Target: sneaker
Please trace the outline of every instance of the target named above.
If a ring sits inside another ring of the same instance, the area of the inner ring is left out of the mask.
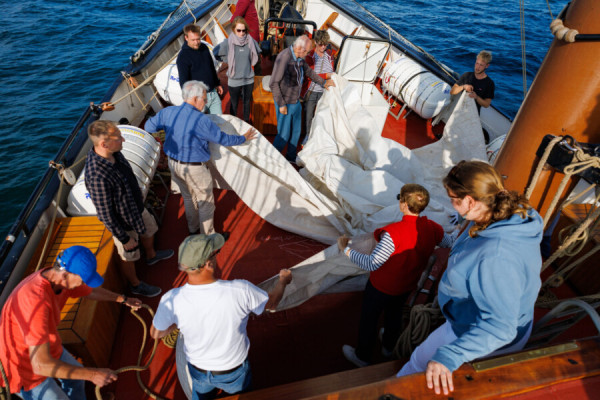
[[[369,365],[369,363],[362,360],[356,355],[355,348],[351,346],[347,345],[343,345],[342,351],[346,359],[358,367],[365,367]]]
[[[160,294],[162,290],[159,287],[150,285],[140,280],[140,283],[136,286],[129,286],[131,293],[142,296],[149,297],[154,297]]]
[[[168,259],[174,255],[174,251],[171,249],[167,249],[165,250],[158,250],[157,249],[156,254],[153,258],[149,259],[146,260],[146,264],[150,266],[155,264],[162,260]]]

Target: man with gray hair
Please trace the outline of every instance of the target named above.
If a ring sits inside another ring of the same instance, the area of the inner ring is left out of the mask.
[[[171,171],[171,177],[178,186],[183,197],[189,232],[193,234],[198,232],[208,234],[214,233],[213,218],[215,207],[214,202],[212,177],[206,164],[211,158],[209,142],[217,143],[225,146],[239,145],[256,137],[256,131],[251,128],[242,136],[226,134],[202,112],[206,104],[208,88],[204,83],[192,80],[187,82],[183,85],[182,92],[184,103],[178,106],[171,106],[164,109],[145,123],[146,131],[153,132],[164,130],[166,134],[165,142],[163,148],[169,159],[169,167]]]
[[[251,376],[248,355],[250,344],[247,334],[246,328],[250,314],[261,315],[265,310],[274,311],[282,298],[286,287],[292,281],[292,272],[288,269],[281,269],[277,283],[269,294],[247,281],[239,279],[229,281],[218,279],[219,269],[217,262],[217,256],[226,239],[220,234],[206,235],[201,234],[187,237],[179,247],[179,268],[186,273],[188,279],[185,285],[170,290],[161,299],[154,318],[150,332],[151,336],[156,339],[166,336],[178,328],[185,338],[184,350],[190,375],[192,379],[192,399],[212,399],[218,387],[230,395],[246,390],[250,385]]]
[[[326,89],[335,85],[330,79],[326,80],[318,75],[315,71],[308,66],[304,59],[307,53],[307,45],[310,41],[306,34],[298,37],[290,48],[282,51],[277,57],[274,64],[270,82],[270,87],[273,94],[277,119],[277,135],[274,140],[273,145],[281,152],[287,144],[286,160],[295,163],[297,152],[297,146],[301,131],[301,123],[302,109],[299,99],[304,77],[306,76]]]

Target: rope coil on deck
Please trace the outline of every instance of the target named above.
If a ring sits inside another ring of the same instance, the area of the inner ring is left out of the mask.
[[[393,351],[399,358],[406,358],[410,357],[415,348],[425,340],[429,335],[444,319],[436,299],[432,303],[415,305],[410,310],[410,318],[408,324],[401,334]]]

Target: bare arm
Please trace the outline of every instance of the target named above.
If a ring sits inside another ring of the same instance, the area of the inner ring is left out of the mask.
[[[158,330],[153,324],[150,329],[150,333],[151,337],[155,339],[159,339],[166,336],[172,332],[173,330],[177,328],[176,324],[173,324],[170,326],[165,330]]]
[[[457,94],[463,91],[464,90],[468,92],[469,93],[473,91],[473,86],[468,84],[460,85],[459,86],[456,82],[451,89],[450,93],[453,95]]]
[[[266,311],[275,311],[283,296],[286,287],[292,280],[292,272],[288,269],[282,269],[279,274],[279,280],[276,285],[269,293],[269,299],[265,307]]]
[[[491,104],[492,99],[490,98],[484,99],[479,96],[474,92],[470,92],[472,93],[469,93],[469,97],[473,98],[481,107],[488,108]]]
[[[48,342],[43,344],[29,347],[29,351],[33,372],[38,375],[43,376],[64,379],[87,380],[92,382],[96,385],[103,386],[117,380],[117,376],[112,370],[106,369],[98,369],[75,366],[53,358],[50,353],[50,347]]]
[[[127,305],[135,310],[139,309],[142,304],[141,300],[134,298],[129,298],[125,296],[108,290],[101,287],[97,287],[92,289],[92,291],[86,298],[97,301],[112,301],[123,304]]]

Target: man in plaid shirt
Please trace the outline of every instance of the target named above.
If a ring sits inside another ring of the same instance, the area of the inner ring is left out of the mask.
[[[122,271],[129,283],[131,292],[135,294],[150,297],[160,294],[161,289],[139,280],[136,274],[134,262],[140,258],[139,241],[145,249],[147,265],[152,265],[173,255],[173,250],[154,250],[154,234],[159,230],[154,218],[144,207],[142,195],[132,168],[121,152],[124,140],[117,126],[112,121],[100,120],[88,125],[88,135],[93,144],[86,159],[85,183],[97,212],[98,217],[112,234],[118,252],[122,260]]]

